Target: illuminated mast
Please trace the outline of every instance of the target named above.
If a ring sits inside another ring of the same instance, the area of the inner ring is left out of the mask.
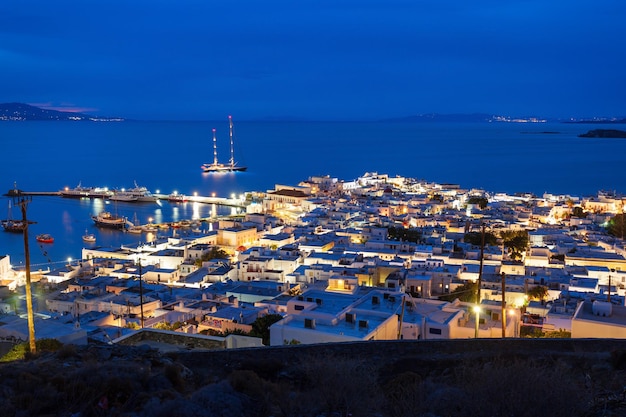
[[[228,116],[229,120],[229,126],[230,146],[230,159],[229,164],[232,169],[235,165],[234,159],[233,138],[233,129],[232,116],[230,115]]]
[[[213,165],[216,166],[218,165],[217,149],[216,140],[216,129],[214,128],[212,129],[213,135],[213,143],[214,157],[214,161]]]

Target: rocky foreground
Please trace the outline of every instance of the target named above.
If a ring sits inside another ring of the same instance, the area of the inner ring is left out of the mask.
[[[542,416],[626,416],[626,340],[512,339],[505,340],[420,341],[369,342],[210,351],[163,353],[147,346],[127,347],[109,345],[65,346],[24,359],[0,364],[0,403],[3,416],[309,416]]]

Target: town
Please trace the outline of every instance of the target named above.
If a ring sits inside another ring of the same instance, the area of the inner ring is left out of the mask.
[[[351,182],[328,176],[312,177],[295,186],[277,184],[273,190],[248,194],[245,215],[219,220],[219,229],[200,234],[155,239],[149,243],[116,248],[92,247],[82,249],[82,259],[69,261],[60,268],[32,272],[36,282],[34,315],[36,338],[54,338],[63,343],[123,343],[145,330],[163,335],[179,334],[192,338],[191,346],[247,347],[358,341],[537,337],[626,338],[624,230],[623,220],[624,198],[615,193],[601,192],[591,198],[561,195],[504,194],[377,173],[367,173]],[[22,301],[26,279],[24,269],[13,269],[9,255],[0,258],[0,275],[2,279],[0,339],[19,343],[28,340],[28,326]]]

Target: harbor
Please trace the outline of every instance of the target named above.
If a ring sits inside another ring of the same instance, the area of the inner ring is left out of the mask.
[[[248,193],[231,194],[230,198],[192,192],[188,195],[176,192],[168,193],[146,193],[147,200],[109,198],[117,192],[97,187],[78,186],[55,191],[40,191],[22,190],[16,186],[4,194],[9,211],[2,215],[5,232],[0,234],[0,243],[15,265],[23,265],[25,254],[21,228],[14,233],[8,233],[8,225],[21,224],[22,215],[18,201],[27,201],[28,234],[32,237],[29,244],[32,268],[44,269],[56,264],[62,264],[69,259],[79,259],[82,248],[103,247],[117,247],[121,245],[148,243],[162,238],[192,236],[209,233],[217,229],[220,220],[241,216],[250,200],[245,198]],[[44,234],[50,235],[54,240],[34,238]],[[126,196],[130,190],[124,190]]]
[[[192,195],[175,194],[175,193],[170,194],[154,193],[154,201],[160,200],[180,203],[193,202],[212,205],[213,204],[223,206],[241,208],[245,208],[245,195],[240,195],[239,198],[230,196],[231,198],[213,196],[203,196],[196,193]],[[102,195],[94,196],[88,194],[78,196],[74,195],[70,196],[64,190],[56,191],[25,191],[14,188],[8,191],[4,196],[11,197],[16,197],[23,196],[27,197],[46,196],[71,197],[76,198],[102,198]],[[111,196],[115,196],[117,191],[111,191]],[[103,197],[106,199],[111,197]],[[142,201],[136,201],[141,203]]]

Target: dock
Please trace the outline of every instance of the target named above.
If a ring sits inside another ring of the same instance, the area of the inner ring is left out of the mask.
[[[246,208],[245,200],[220,197],[208,196],[190,195],[186,197],[187,202],[206,204],[212,204],[231,207],[242,208]],[[61,197],[62,195],[61,191],[26,191],[15,189],[8,190],[10,191],[3,195],[9,197],[29,196],[33,197],[40,196],[56,196]],[[152,194],[160,200],[168,201],[169,195],[165,194]]]

